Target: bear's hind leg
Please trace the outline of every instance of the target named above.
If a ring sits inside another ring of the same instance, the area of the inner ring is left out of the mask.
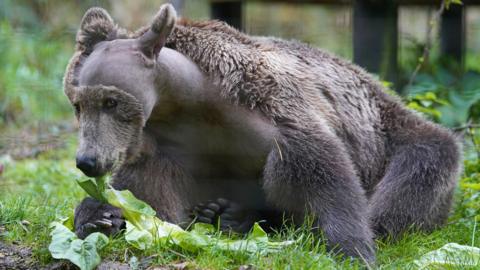
[[[451,207],[452,198],[458,175],[460,159],[460,150],[451,134],[440,133],[422,140],[418,138],[412,139],[410,143],[398,145],[387,166],[384,177],[377,185],[369,201],[372,225],[377,237],[389,235],[395,237],[412,227],[423,230],[429,231],[442,224],[446,221]]]

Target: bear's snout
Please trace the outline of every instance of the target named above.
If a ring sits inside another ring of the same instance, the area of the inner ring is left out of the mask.
[[[76,164],[77,168],[81,170],[86,176],[91,177],[96,177],[100,176],[101,172],[98,167],[97,165],[97,161],[96,157],[92,156],[81,155],[76,157]]]

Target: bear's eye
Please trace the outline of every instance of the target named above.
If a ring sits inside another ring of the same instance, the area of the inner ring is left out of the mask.
[[[77,103],[76,103],[72,106],[74,106],[75,112],[76,114],[80,114],[80,105]]]
[[[106,109],[112,109],[116,107],[117,105],[117,101],[111,98],[108,98],[104,100],[103,104],[103,108]]]

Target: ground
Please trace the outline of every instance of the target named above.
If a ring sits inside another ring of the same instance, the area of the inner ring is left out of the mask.
[[[22,153],[13,155],[0,154],[0,163],[3,167],[0,171],[0,253],[0,269],[74,269],[70,264],[53,260],[47,248],[50,241],[49,230],[49,223],[59,218],[71,215],[75,205],[86,195],[73,179],[83,176],[75,167],[74,158],[76,143],[75,128],[56,128],[53,137],[44,136],[39,147],[31,147],[34,151],[25,150],[20,152],[10,149],[9,153]],[[199,252],[192,253],[173,246],[155,246],[145,251],[141,252],[125,244],[121,238],[114,238],[106,248],[100,252],[104,262],[99,269],[140,269],[150,267],[150,269],[339,269],[361,269],[358,262],[345,261],[332,254],[326,254],[324,244],[316,239],[305,229],[287,229],[270,237],[277,240],[300,239],[297,243],[277,253],[266,256],[224,252],[212,248]],[[456,197],[456,204],[450,220],[446,226],[430,234],[411,232],[397,240],[377,240],[377,269],[417,269],[412,263],[428,252],[451,242],[467,245],[480,246],[480,234],[476,232],[476,223],[474,219],[477,209],[471,204],[478,202],[472,194],[459,187]],[[31,134],[28,131],[20,134]]]

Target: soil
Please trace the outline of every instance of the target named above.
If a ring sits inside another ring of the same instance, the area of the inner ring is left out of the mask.
[[[56,261],[46,266],[42,266],[36,261],[32,255],[31,248],[25,247],[19,245],[7,244],[1,241],[0,242],[0,270],[75,270],[79,268],[67,261]],[[116,262],[108,261],[104,261],[98,267],[97,265],[97,270],[109,270],[113,269],[124,270],[130,270],[131,268],[126,264]]]
[[[20,270],[39,269],[32,257],[32,254],[30,249],[26,247],[12,245],[8,245],[0,241],[0,270],[9,269],[16,269]]]

